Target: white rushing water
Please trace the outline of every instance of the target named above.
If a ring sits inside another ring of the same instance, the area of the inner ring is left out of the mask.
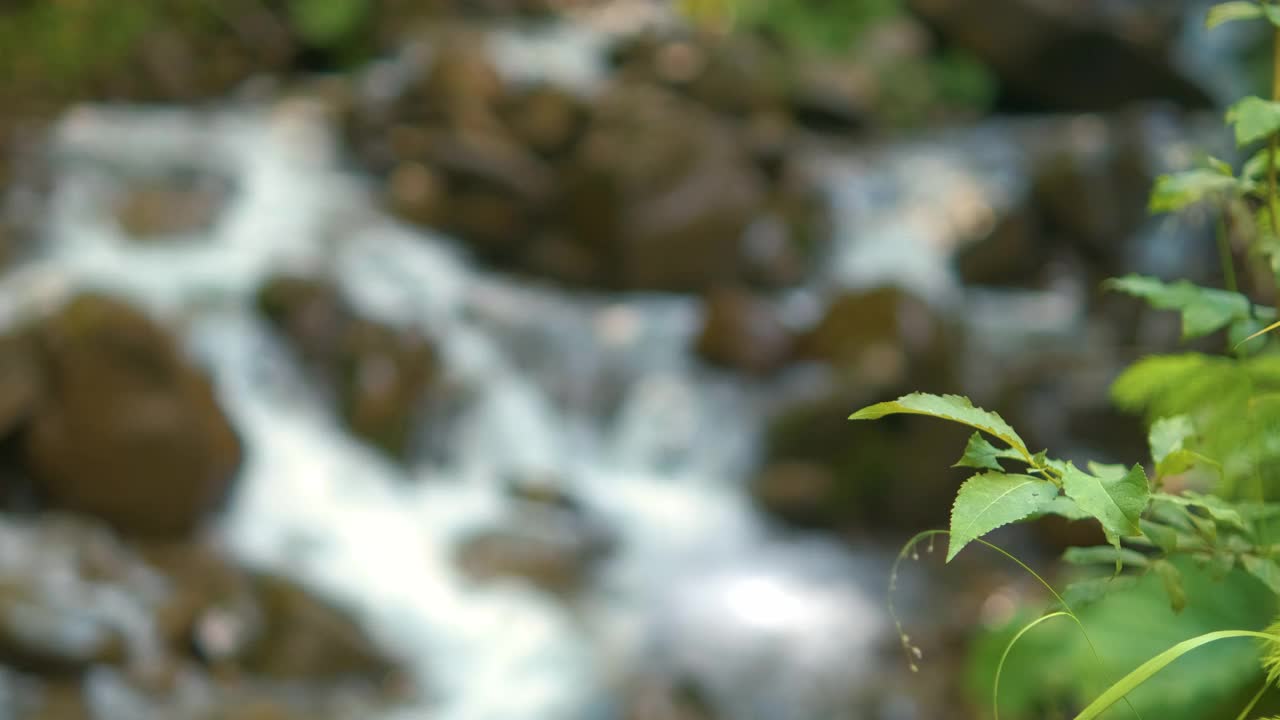
[[[761,402],[734,380],[698,367],[687,350],[699,316],[693,298],[576,295],[518,283],[473,268],[445,239],[399,225],[372,207],[359,180],[341,171],[323,115],[303,101],[270,108],[244,108],[209,114],[153,109],[84,109],[69,116],[53,135],[54,179],[39,254],[0,282],[8,320],[49,306],[81,287],[119,292],[183,328],[191,350],[211,371],[248,453],[235,498],[218,531],[244,561],[288,574],[353,608],[379,640],[405,660],[425,689],[419,703],[395,716],[468,720],[557,720],[616,717],[626,685],[642,672],[698,681],[732,718],[808,719],[834,712],[866,673],[886,627],[876,600],[883,576],[833,544],[775,538],[755,515],[741,487],[760,425]],[[332,272],[361,312],[391,323],[416,327],[439,343],[449,386],[467,400],[431,433],[446,452],[405,470],[347,436],[252,309],[252,294],[267,275],[279,271]],[[456,545],[472,531],[501,526],[508,511],[507,479],[515,473],[554,477],[615,540],[615,548],[579,600],[569,604],[515,582],[476,583],[455,568]],[[214,226],[195,235],[146,244],[130,241],[114,223],[109,208],[128,179],[172,172],[176,167],[224,175],[235,190]]]

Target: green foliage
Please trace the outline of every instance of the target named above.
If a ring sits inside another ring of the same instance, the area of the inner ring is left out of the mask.
[[[987,433],[1001,440],[1017,453],[1020,459],[1031,461],[1031,455],[1024,442],[1007,422],[996,413],[976,408],[968,398],[956,395],[935,395],[923,393],[913,393],[893,401],[876,404],[859,410],[849,417],[853,420],[872,420],[895,414],[910,414],[925,415],[966,425]]]
[[[1280,102],[1250,96],[1242,99],[1227,110],[1226,122],[1234,126],[1237,145],[1244,146],[1262,140],[1280,131]]]
[[[1254,2],[1240,1],[1227,2],[1217,5],[1210,9],[1206,18],[1206,28],[1212,29],[1224,23],[1239,20],[1249,20],[1263,17],[1262,8]]]
[[[1198,203],[1217,198],[1237,191],[1239,184],[1233,175],[1224,173],[1218,168],[1195,168],[1190,170],[1157,176],[1149,201],[1149,211],[1156,213],[1179,211]]]
[[[1139,465],[1120,475],[1108,474],[1100,476],[1081,471],[1068,463],[1061,474],[1064,491],[1082,510],[1097,519],[1101,524],[1110,541],[1118,547],[1120,536],[1134,536],[1142,534],[1138,521],[1140,515],[1146,509],[1149,497],[1149,490],[1145,473]]]
[[[1242,293],[1198,286],[1185,280],[1169,283],[1145,276],[1132,274],[1107,281],[1103,287],[1144,299],[1155,309],[1176,310],[1181,314],[1183,340],[1202,337],[1232,325],[1252,322],[1260,316],[1274,317],[1274,310],[1256,307]]]
[[[1173,612],[1163,578],[1157,573],[1097,577],[1071,586],[1105,587],[1092,604],[1082,605],[1064,593],[1089,633],[1097,655],[1078,627],[1070,623],[1047,623],[1022,639],[1011,652],[1004,667],[1000,699],[1000,716],[1007,719],[1053,717],[1050,708],[1082,708],[1122,675],[1170,647],[1203,634],[1236,628],[1263,628],[1278,611],[1274,595],[1240,571],[1221,576],[1191,558],[1169,561],[1180,576],[1187,603],[1182,613]],[[1129,691],[1126,696],[1142,717],[1164,720],[1203,720],[1263,681],[1258,644],[1231,639],[1202,647]],[[1010,639],[1030,618],[1021,614],[1006,625],[981,633],[972,648],[967,683],[975,701],[987,706],[996,666]],[[1100,717],[1126,720],[1137,717],[1125,707],[1116,707]]]
[[[371,9],[369,0],[290,0],[287,7],[292,23],[301,37],[311,44],[320,47],[336,47],[347,41],[366,19]]]
[[[1052,482],[1025,475],[1012,475],[996,472],[989,472],[971,477],[959,489],[951,517],[951,531],[946,561],[950,562],[960,550],[971,541],[1007,524],[1024,519],[1035,513],[1043,511],[1045,503],[1058,495],[1058,488]]]

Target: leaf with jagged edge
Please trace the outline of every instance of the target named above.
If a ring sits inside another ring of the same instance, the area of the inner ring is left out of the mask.
[[[1005,525],[1027,518],[1038,511],[1044,503],[1058,494],[1058,488],[1053,482],[1030,476],[989,472],[971,477],[960,487],[952,509],[948,552],[946,558],[948,563],[971,541]]]
[[[1135,465],[1121,477],[1101,477],[1080,470],[1068,462],[1062,475],[1064,492],[1082,509],[1098,519],[1112,545],[1119,547],[1119,537],[1141,535],[1139,517],[1148,506],[1149,488],[1146,476],[1140,465]]]
[[[1185,280],[1169,283],[1150,277],[1134,274],[1108,280],[1103,287],[1143,299],[1154,308],[1164,310],[1176,310],[1181,314],[1182,326],[1182,339],[1187,340],[1202,337],[1221,329],[1235,322],[1249,318],[1252,310],[1252,304],[1244,294],[1219,289],[1202,287]]]
[[[913,393],[901,397],[894,401],[884,402],[862,408],[850,416],[850,420],[872,420],[895,414],[914,414],[930,416],[966,425],[987,433],[1003,441],[1025,458],[1029,459],[1031,455],[1021,437],[996,413],[975,407],[968,398],[956,395],[936,395],[924,393]]]
[[[1242,0],[1233,0],[1229,2],[1221,3],[1210,8],[1206,16],[1205,24],[1207,29],[1212,29],[1222,24],[1233,21],[1257,19],[1263,17],[1263,12],[1261,7],[1255,3]]]
[[[1058,495],[1049,500],[1040,507],[1038,515],[1055,515],[1071,521],[1086,520],[1093,516],[1081,509],[1072,499],[1064,495]]]
[[[974,432],[968,441],[964,454],[953,466],[992,470],[1003,473],[1004,469],[999,462],[1000,458],[1025,462],[1025,458],[1015,450],[1008,448],[998,448],[985,439],[980,432]]]
[[[1226,122],[1234,126],[1237,145],[1244,146],[1266,138],[1280,130],[1280,102],[1273,101],[1254,96],[1247,96],[1234,104],[1227,110]]]

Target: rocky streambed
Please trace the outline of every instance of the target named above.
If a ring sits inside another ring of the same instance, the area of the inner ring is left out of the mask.
[[[0,718],[440,718],[468,720],[938,718],[967,716],[955,673],[968,624],[1006,579],[975,559],[957,590],[942,572],[903,574],[899,602],[937,672],[911,676],[883,606],[888,562],[905,532],[944,522],[963,436],[924,422],[850,426],[852,408],[911,390],[962,391],[1007,416],[1031,442],[1096,458],[1133,459],[1143,442],[1108,410],[1106,383],[1121,360],[1174,341],[1178,328],[1148,318],[1091,290],[1105,273],[1212,267],[1205,228],[1176,230],[1143,215],[1143,192],[1154,173],[1193,161],[1193,147],[1216,141],[1198,116],[1158,105],[1118,113],[1001,119],[877,143],[865,141],[865,97],[844,85],[754,82],[774,72],[768,47],[654,36],[613,43],[586,32],[479,31],[472,27],[432,35],[417,49],[360,75],[234,96],[209,109],[85,106],[66,113],[15,172],[8,202],[14,222],[0,295]],[[1074,527],[1044,527],[1014,542],[1051,551]]]

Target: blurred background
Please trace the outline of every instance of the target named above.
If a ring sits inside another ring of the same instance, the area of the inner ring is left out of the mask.
[[[1107,387],[1124,363],[1179,346],[1177,317],[1098,290],[1101,279],[1131,271],[1221,286],[1211,216],[1148,217],[1145,197],[1155,175],[1232,153],[1219,108],[1271,83],[1268,31],[1246,26],[1204,32],[1204,1],[1175,0],[2,0],[0,29],[0,719],[91,720],[942,720],[990,717],[993,668],[1012,633],[1049,603],[1038,583],[1007,560],[975,545],[946,567],[926,542],[895,571],[889,615],[890,565],[906,538],[947,522],[966,433],[925,418],[848,423],[852,410],[914,390],[966,394],[1063,458],[1132,463],[1147,456],[1142,422],[1112,410]],[[1042,625],[1009,660],[1000,704],[1004,718],[1066,718],[1116,676],[1173,642],[1214,628],[1265,625],[1276,609],[1261,585],[1221,590],[1187,567],[1186,586],[1211,599],[1175,615],[1151,577],[1087,611],[1101,662],[1068,623]],[[1250,648],[1220,647],[1186,659],[1134,698],[1147,718],[1232,718],[1261,680]],[[1094,525],[1046,520],[996,533],[996,541],[1057,584],[1070,575],[1056,560],[1064,546],[1102,541]]]

